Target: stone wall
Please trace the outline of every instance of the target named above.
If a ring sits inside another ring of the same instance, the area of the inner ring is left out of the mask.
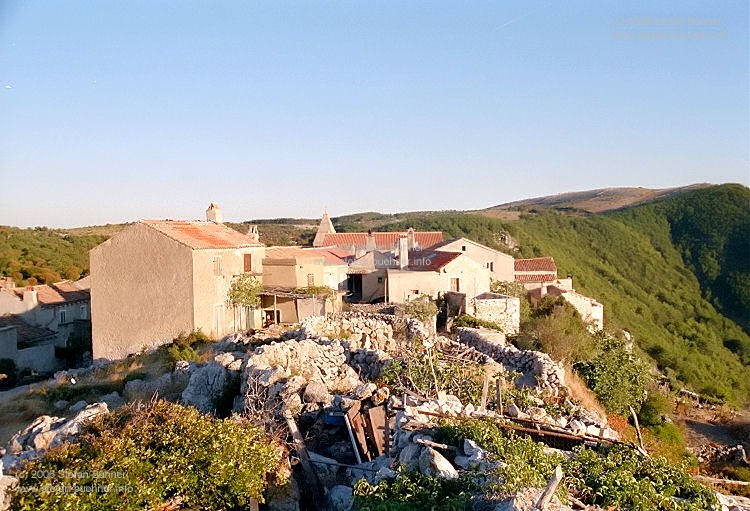
[[[517,371],[522,373],[523,377],[519,383],[528,386],[538,386],[557,395],[567,391],[564,380],[564,369],[561,364],[555,363],[546,353],[528,350],[520,350],[512,345],[508,345],[484,334],[481,330],[463,327],[458,327],[457,332],[458,340],[490,356],[496,361],[500,363],[509,371]]]
[[[507,335],[517,335],[520,328],[520,299],[516,297],[512,297],[504,295],[491,293],[485,293],[475,298],[475,316],[476,318],[496,323],[502,327],[502,332]]]

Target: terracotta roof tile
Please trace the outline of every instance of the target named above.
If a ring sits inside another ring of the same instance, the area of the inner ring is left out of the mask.
[[[171,238],[193,249],[226,249],[262,246],[264,244],[256,242],[251,238],[223,224],[210,221],[185,221],[163,220],[142,220],[141,222],[153,228]]]
[[[539,258],[515,259],[514,264],[514,268],[516,272],[540,272],[557,273],[557,268],[553,258],[551,257],[537,257]]]
[[[534,283],[551,282],[557,279],[557,273],[533,273],[529,274],[515,274],[515,282],[524,283]]]
[[[35,290],[37,293],[38,301],[41,306],[52,306],[64,303],[71,303],[79,301],[90,300],[90,291],[87,289],[81,289],[76,283],[69,281],[63,281],[54,284],[46,285],[38,285],[11,289],[17,296],[22,299],[25,290]]]
[[[409,264],[408,269],[414,271],[438,271],[451,262],[462,255],[461,253],[453,252],[429,251],[412,251],[409,255]]]
[[[326,234],[323,240],[323,246],[334,246],[347,250],[351,247],[360,248],[365,248],[368,234],[364,232],[357,233],[332,233]],[[372,232],[374,237],[377,250],[386,251],[392,250],[396,245],[400,235],[407,235],[407,232]],[[427,248],[443,241],[443,233],[439,231],[414,232],[416,242],[420,247]]]
[[[31,325],[27,323],[20,317],[16,315],[6,314],[1,316],[0,317],[0,328],[5,327],[17,327],[17,340],[18,344],[26,344],[56,336],[55,332],[45,328]],[[23,348],[23,346],[19,346],[19,348]]]

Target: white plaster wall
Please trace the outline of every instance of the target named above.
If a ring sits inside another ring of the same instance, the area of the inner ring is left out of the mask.
[[[482,245],[465,238],[461,238],[440,247],[439,251],[463,253],[484,268],[487,262],[493,262],[493,270],[491,273],[491,277],[496,280],[507,281],[514,281],[515,276],[514,271],[514,257],[504,253]],[[467,247],[465,251],[461,250],[463,246]]]

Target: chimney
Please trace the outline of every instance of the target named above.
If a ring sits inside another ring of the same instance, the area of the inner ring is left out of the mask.
[[[398,242],[399,268],[402,270],[406,269],[409,263],[409,244],[407,235],[400,235]]]
[[[376,250],[376,247],[375,238],[371,230],[368,230],[366,238],[366,242],[365,251],[368,253]]]
[[[408,249],[413,251],[416,247],[415,233],[414,228],[410,227],[407,232],[408,242]]]
[[[206,211],[206,221],[212,221],[218,223],[223,223],[223,216],[220,208],[218,204],[212,202]]]
[[[38,293],[35,289],[31,288],[26,288],[23,293],[23,302],[26,306],[28,310],[35,307],[39,304],[38,299]]]
[[[256,225],[251,225],[249,228],[247,235],[251,238],[254,243],[259,243],[259,235],[258,226]]]
[[[542,284],[540,290],[540,298],[544,298],[546,296],[548,291],[547,284],[543,283]]]

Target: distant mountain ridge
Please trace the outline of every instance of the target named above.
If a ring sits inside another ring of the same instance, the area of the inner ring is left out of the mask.
[[[575,192],[570,192],[515,201],[487,208],[478,212],[491,212],[540,207],[559,209],[574,209],[586,211],[593,213],[600,213],[627,208],[665,198],[688,191],[706,188],[714,185],[704,183],[663,189],[652,189],[637,187],[606,188]]]

